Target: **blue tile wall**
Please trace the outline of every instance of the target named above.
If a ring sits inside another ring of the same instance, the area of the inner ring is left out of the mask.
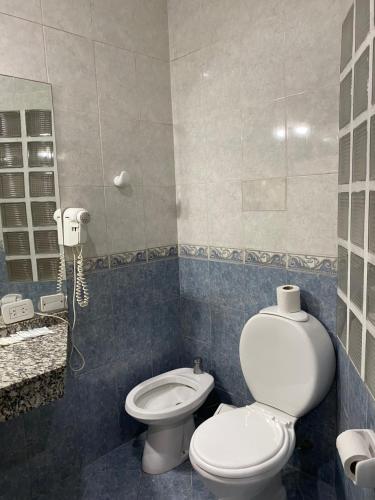
[[[115,337],[112,315],[108,314],[91,320],[77,320],[76,327],[74,334],[74,342],[80,352],[84,353],[85,361],[85,365],[81,373],[84,373],[102,367],[108,366],[114,359],[117,354],[116,347],[117,340]],[[72,365],[78,368],[81,364],[81,360],[75,349],[72,354]]]
[[[23,298],[28,298],[32,300],[35,310],[38,310],[38,305],[39,297],[43,295],[56,294],[56,282],[52,281],[19,283],[20,282],[9,282],[7,278],[4,282],[0,277],[0,297],[12,293],[18,293],[22,294]]]
[[[233,402],[238,404],[250,403],[252,399],[245,382],[242,373],[239,356],[239,343],[242,330],[245,323],[245,316],[243,311],[239,309],[221,307],[213,305],[211,309],[212,326],[211,367],[212,373],[215,378],[215,383],[225,391],[233,396]]]
[[[200,342],[210,343],[211,337],[211,320],[210,307],[209,303],[185,299],[181,298],[181,313],[182,335]]]
[[[244,265],[244,284],[245,294],[244,298],[245,310],[248,318],[255,314],[261,309],[270,305],[276,304],[276,288],[288,281],[286,269],[263,266]]]
[[[125,413],[124,402],[129,391],[140,382],[166,370],[181,367],[182,341],[180,324],[179,275],[178,258],[170,258],[144,264],[136,264],[115,269],[100,269],[87,275],[91,300],[87,309],[78,309],[77,325],[74,334],[75,343],[85,356],[86,364],[83,370],[77,373],[67,371],[64,398],[0,425],[0,448],[9,450],[0,456],[0,500],[104,498],[99,496],[97,482],[92,495],[93,482],[82,478],[82,469],[89,473],[91,464],[142,431],[144,427]],[[72,282],[68,279],[68,297],[72,297]],[[74,354],[73,361],[77,365],[80,359]],[[124,471],[122,486],[127,481]]]
[[[176,259],[162,260],[154,262],[150,265],[153,290],[153,303],[159,303],[177,299],[180,295],[179,282],[179,263],[177,257]]]
[[[121,268],[111,271],[110,270],[112,307],[114,314],[126,313],[126,311],[136,310],[152,303],[153,298],[152,275],[151,265],[145,264],[140,264]]]
[[[180,367],[182,362],[181,357],[182,344],[180,318],[180,304],[179,300],[176,300],[168,302],[154,305],[152,309],[152,320],[153,324],[152,333],[152,371],[154,376],[167,371]]]
[[[89,304],[86,308],[79,309],[79,321],[83,322],[92,320],[92,319],[105,316],[112,313],[111,290],[111,279],[110,272],[108,270],[89,274],[86,277],[90,298]],[[73,282],[71,278],[67,280],[68,290],[68,295],[70,302],[73,295]],[[70,320],[72,319],[73,309],[72,311],[71,303],[69,308]]]
[[[208,302],[210,297],[209,292],[209,260],[188,259],[180,258],[179,263],[180,290],[181,298],[191,299],[192,300]]]
[[[336,294],[337,282],[335,277],[323,274],[289,271],[286,276],[289,283],[299,286],[301,290],[301,302],[302,308],[313,315],[321,321],[331,335],[331,339],[334,340],[334,336],[336,329]]]
[[[334,383],[325,399],[315,408],[297,422],[296,427],[296,448],[291,463],[300,470],[311,475],[324,482],[333,486],[335,483],[335,463],[336,449],[335,442],[337,433],[336,430],[336,384]]]
[[[152,312],[150,307],[144,307],[126,312],[114,313],[113,318],[113,335],[116,345],[116,353],[118,358],[125,362],[129,359],[149,364],[151,367],[152,359],[151,347],[152,339]]]
[[[245,297],[244,278],[244,266],[240,264],[237,264],[209,261],[209,297],[210,303],[219,306],[231,307],[243,310]]]

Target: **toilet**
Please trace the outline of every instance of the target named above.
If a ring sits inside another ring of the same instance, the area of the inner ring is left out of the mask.
[[[304,415],[320,403],[327,393],[333,380],[335,369],[335,358],[333,346],[325,328],[316,318],[304,312],[284,314],[279,312],[276,306],[261,310],[244,325],[240,341],[240,363],[245,380],[255,400],[253,404],[240,408],[221,405],[215,415],[198,427],[191,440],[189,454],[191,463],[209,490],[218,498],[224,500],[286,500],[286,493],[281,481],[281,471],[292,455],[295,445],[294,427],[298,418]]]
[[[196,375],[192,368],[182,368],[167,372],[144,381],[131,390],[127,396],[125,406],[127,413],[139,421],[148,425],[147,435],[142,460],[142,467],[145,472],[151,474],[159,474],[169,471],[187,459],[191,437],[195,429],[193,414],[204,402],[214,386],[214,379],[210,374],[203,372]]]

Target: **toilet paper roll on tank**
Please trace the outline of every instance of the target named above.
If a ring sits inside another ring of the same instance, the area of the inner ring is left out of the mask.
[[[282,313],[295,313],[301,311],[300,290],[298,286],[287,284],[279,286],[276,290],[277,294],[277,304],[278,310]]]

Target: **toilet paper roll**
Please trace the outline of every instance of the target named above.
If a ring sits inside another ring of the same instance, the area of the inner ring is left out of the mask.
[[[293,313],[301,311],[300,294],[300,289],[298,286],[290,285],[283,285],[278,287],[277,288],[277,305],[280,312],[287,313]]]
[[[338,436],[336,443],[338,451],[346,476],[353,481],[355,481],[355,473],[356,465],[358,462],[372,458],[367,440],[358,432],[354,430],[350,430],[344,432]]]

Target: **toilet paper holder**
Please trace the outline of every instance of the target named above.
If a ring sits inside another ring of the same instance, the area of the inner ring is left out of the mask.
[[[370,429],[352,429],[341,433],[336,440],[336,444],[346,476],[357,486],[365,488],[375,488],[375,432]]]

